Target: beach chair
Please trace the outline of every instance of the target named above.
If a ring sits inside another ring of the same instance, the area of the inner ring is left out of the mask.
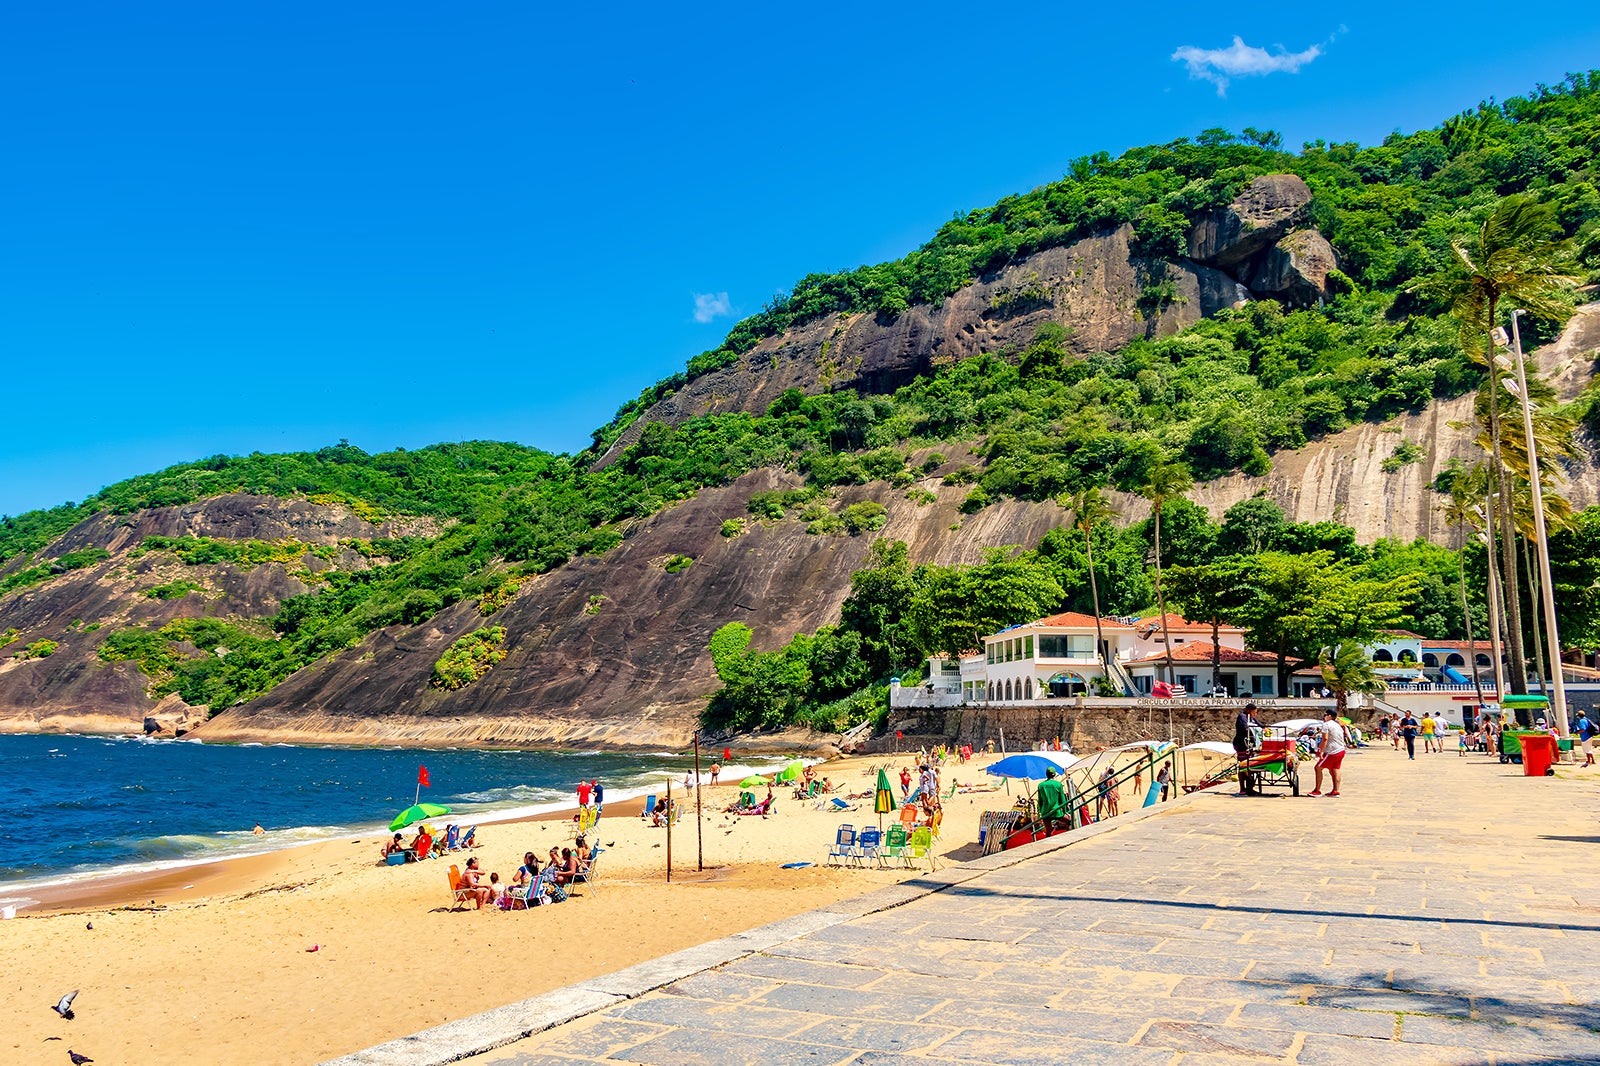
[[[841,865],[852,861],[856,842],[856,832],[852,824],[842,824],[837,828],[835,841],[829,850],[826,865]]]
[[[457,846],[462,849],[469,849],[478,846],[475,841],[476,824],[467,830],[464,834],[461,834]]]
[[[914,805],[907,803],[901,807],[898,817],[901,825],[907,836],[914,830],[919,817],[919,809]]]
[[[904,825],[897,823],[890,826],[885,836],[883,845],[879,849],[880,864],[887,866],[891,861],[910,867],[910,857],[907,849],[908,835]]]
[[[856,846],[853,853],[853,857],[858,865],[865,865],[870,862],[880,866],[884,863],[880,852],[880,846],[882,842],[882,831],[874,827],[865,828],[858,834]]]
[[[643,819],[648,821],[654,813],[658,800],[657,795],[652,794],[647,797],[645,806],[641,816]]]
[[[907,851],[910,858],[913,862],[919,862],[925,858],[929,863],[930,871],[937,868],[936,858],[932,849],[933,834],[930,826],[920,826],[910,835],[907,845]]]
[[[446,835],[439,848],[441,853],[450,853],[460,848],[460,831],[459,826],[452,824],[447,827]]]
[[[461,904],[474,899],[473,890],[461,887],[461,874],[459,866],[455,864],[451,864],[447,872],[450,887],[452,894],[452,911],[460,909]]]
[[[572,879],[569,889],[575,889],[576,885],[581,882],[598,888],[598,880],[597,865],[603,853],[606,849],[602,847],[592,849],[590,860],[586,866],[582,866]]]
[[[416,850],[416,860],[421,861],[429,857],[432,852],[433,841],[431,837],[421,844]],[[459,879],[459,872],[456,878]]]
[[[529,909],[540,890],[543,873],[542,869],[527,886],[515,886],[506,890],[504,894],[502,908],[508,910]]]

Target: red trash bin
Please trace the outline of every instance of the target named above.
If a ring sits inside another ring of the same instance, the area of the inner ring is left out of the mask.
[[[1548,734],[1533,734],[1519,737],[1522,748],[1524,776],[1541,777],[1553,774],[1553,765],[1556,748],[1556,739]]]

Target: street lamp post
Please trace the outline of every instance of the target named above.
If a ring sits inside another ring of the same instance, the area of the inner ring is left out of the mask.
[[[1542,587],[1541,592],[1546,632],[1548,639],[1553,687],[1552,712],[1556,729],[1561,737],[1569,736],[1566,698],[1551,574],[1551,568],[1542,495],[1542,480],[1536,448],[1531,403],[1526,383],[1525,362],[1520,342],[1519,319],[1525,313],[1521,308],[1512,311],[1512,334],[1517,393],[1521,403],[1528,461],[1532,508],[1534,517],[1536,545]]]

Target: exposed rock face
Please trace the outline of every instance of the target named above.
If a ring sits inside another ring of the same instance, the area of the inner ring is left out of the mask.
[[[1277,174],[1256,177],[1229,206],[1215,210],[1197,222],[1189,236],[1189,257],[1197,262],[1217,267],[1235,274],[1251,259],[1276,243],[1307,217],[1312,195],[1302,179],[1294,175]]]
[[[296,540],[311,544],[334,544],[340,539],[436,533],[437,525],[429,519],[405,518],[370,524],[341,506],[232,493],[190,505],[156,508],[125,516],[101,515],[84,521],[54,542],[52,553],[102,546],[113,554],[109,560],[0,596],[0,632],[15,628],[19,637],[0,650],[0,731],[76,731],[141,733],[150,716],[175,730],[185,719],[172,704],[157,705],[146,693],[149,682],[132,662],[107,663],[98,658],[99,647],[110,632],[129,626],[160,626],[181,617],[259,618],[275,613],[283,599],[309,591],[309,586],[284,565],[272,563],[248,568],[228,564],[188,567],[164,552],[128,557],[148,534],[212,536],[228,539]],[[180,579],[199,583],[203,589],[169,601],[146,596],[148,589]],[[41,639],[57,641],[57,649],[48,657],[18,658],[23,645]],[[343,569],[361,569],[370,564],[358,553],[346,550],[336,560]],[[308,554],[298,564],[309,572],[328,564]]]
[[[1271,296],[1296,303],[1315,303],[1335,262],[1331,248],[1314,229],[1292,230],[1306,219],[1312,195],[1299,177],[1279,174],[1255,178],[1232,203],[1197,222],[1190,235],[1190,257],[1171,264],[1136,260],[1130,253],[1131,226],[1036,253],[960,289],[937,308],[918,304],[890,319],[868,314],[824,316],[759,344],[736,363],[698,377],[655,405],[620,437],[598,464],[604,466],[632,444],[650,420],[675,424],[707,414],[763,411],[787,388],[812,392],[851,388],[868,393],[886,393],[941,366],[984,353],[1021,350],[1044,322],[1057,322],[1069,329],[1068,348],[1083,353],[1113,350],[1139,337],[1170,335],[1223,308],[1235,307],[1263,293],[1252,279],[1259,273]],[[1163,282],[1172,286],[1172,299],[1159,308],[1141,305],[1141,296]]]
[[[1249,288],[1257,294],[1271,297],[1292,306],[1313,306],[1327,293],[1327,275],[1338,267],[1337,255],[1329,242],[1314,228],[1292,231],[1268,250],[1255,261],[1248,279]]]

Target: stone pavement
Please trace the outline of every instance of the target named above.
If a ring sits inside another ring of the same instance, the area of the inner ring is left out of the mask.
[[[991,869],[954,868],[912,887],[874,893],[852,914],[843,905],[794,919],[787,930],[753,931],[751,944],[710,968],[669,960],[645,994],[592,982],[571,991],[565,1014],[546,996],[535,1002],[570,1020],[545,1031],[535,1011],[520,1022],[533,1035],[473,1060],[527,1066],[609,1063],[919,1066],[932,1062],[1222,1066],[1271,1063],[1319,1064],[1600,1062],[1600,893],[1589,895],[1600,837],[1600,773],[1564,769],[1562,779],[1529,779],[1485,756],[1429,755],[1412,762],[1385,746],[1347,757],[1347,790],[1338,798],[1202,794],[1063,846],[1033,845],[1041,854]],[[412,1062],[388,1045],[348,1058],[352,1062]]]

